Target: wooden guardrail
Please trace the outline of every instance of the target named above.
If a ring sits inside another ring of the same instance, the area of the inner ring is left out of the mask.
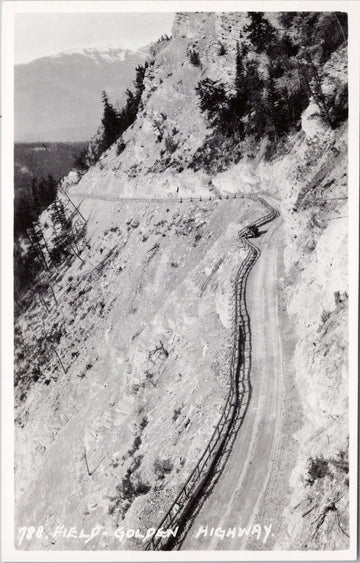
[[[238,270],[234,283],[233,346],[230,370],[230,389],[221,416],[203,453],[187,480],[158,526],[154,534],[146,546],[144,550],[171,550],[175,538],[162,537],[159,531],[178,527],[180,532],[184,527],[193,507],[203,493],[223,450],[229,434],[235,425],[236,420],[241,420],[246,411],[251,394],[250,372],[251,364],[251,337],[250,322],[246,306],[245,294],[247,278],[260,253],[259,249],[245,238],[245,233],[250,225],[241,230],[239,235],[248,248],[248,254]],[[270,206],[263,198],[255,197],[253,199],[259,200],[269,209],[269,213],[255,221],[252,226],[259,227],[279,216],[279,212]]]
[[[173,196],[169,197],[156,198],[152,197],[139,197],[115,196],[90,194],[74,192],[70,194],[73,197],[78,197],[86,199],[100,200],[112,202],[121,202],[125,201],[144,202],[148,201],[153,202],[172,203],[176,202],[180,203],[185,202],[205,202],[218,200],[241,199],[249,196],[242,194],[229,194],[223,195],[214,193],[213,195],[195,197],[191,196],[187,197],[183,197],[179,195],[176,197]],[[69,188],[65,188],[61,191],[69,198]]]
[[[214,195],[205,197],[151,198],[116,197],[103,195],[100,196],[82,193],[72,193],[73,196],[107,201],[140,201],[177,203],[188,202],[204,202],[214,200],[226,200],[240,198],[250,198],[256,201],[260,201],[270,212],[245,227],[239,232],[239,236],[248,250],[247,256],[240,266],[235,278],[234,287],[233,334],[233,347],[230,368],[230,389],[221,416],[203,453],[190,475],[161,521],[152,537],[145,547],[145,550],[171,550],[177,538],[171,537],[163,537],[160,531],[179,527],[180,533],[184,528],[194,506],[203,494],[209,482],[225,448],[230,433],[238,430],[245,415],[251,395],[251,383],[250,379],[251,363],[251,333],[249,316],[247,311],[245,295],[247,278],[253,266],[260,254],[260,250],[246,238],[250,227],[259,227],[279,216],[279,212],[275,209],[262,197],[248,194]]]

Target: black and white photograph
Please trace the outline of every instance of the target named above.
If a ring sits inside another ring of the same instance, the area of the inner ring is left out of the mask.
[[[3,561],[205,561],[356,560],[357,459],[357,380],[358,146],[359,2],[50,2],[3,2],[3,87],[2,174],[3,251]]]

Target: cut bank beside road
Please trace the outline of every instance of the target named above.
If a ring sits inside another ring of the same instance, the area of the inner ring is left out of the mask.
[[[199,527],[218,528],[228,529],[239,526],[270,525],[271,521],[258,522],[256,517],[261,503],[265,501],[265,493],[269,478],[277,456],[282,454],[278,451],[283,405],[283,363],[278,301],[278,272],[281,267],[282,251],[282,220],[278,219],[273,223],[266,225],[261,229],[266,231],[258,241],[262,252],[261,257],[249,276],[247,291],[247,304],[250,317],[252,340],[252,368],[251,373],[252,395],[251,402],[242,427],[235,441],[226,465],[217,484],[198,515],[183,544],[181,549],[224,549],[233,550],[246,549],[246,541],[249,537],[221,538],[214,536],[210,539],[205,533],[196,538]],[[273,526],[271,534],[276,534],[277,521]],[[226,507],[219,517],[219,506]]]

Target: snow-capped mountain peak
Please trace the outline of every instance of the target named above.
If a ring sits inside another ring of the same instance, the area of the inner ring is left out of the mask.
[[[29,142],[38,140],[53,141],[88,140],[97,130],[102,113],[101,93],[104,89],[113,101],[119,101],[135,77],[135,68],[145,60],[146,52],[139,51],[135,52],[118,45],[106,45],[99,47],[89,47],[72,49],[38,59],[28,63],[15,66],[15,103],[16,111],[15,134],[16,140]]]
[[[134,53],[132,50],[125,48],[121,46],[111,45],[105,45],[107,46],[95,47],[73,48],[58,53],[51,58],[60,58],[68,56],[77,55],[82,56],[89,57],[95,60],[100,60],[111,63],[122,61],[128,56]]]

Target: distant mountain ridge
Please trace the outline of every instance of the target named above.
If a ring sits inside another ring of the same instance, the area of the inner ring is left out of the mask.
[[[15,142],[62,141],[86,141],[95,133],[99,125],[102,113],[101,92],[105,90],[113,102],[122,101],[121,97],[134,78],[136,66],[144,62],[147,52],[146,48],[134,51],[120,47],[110,46],[99,49],[95,48],[74,49],[50,56],[40,58],[28,63],[15,66]]]

